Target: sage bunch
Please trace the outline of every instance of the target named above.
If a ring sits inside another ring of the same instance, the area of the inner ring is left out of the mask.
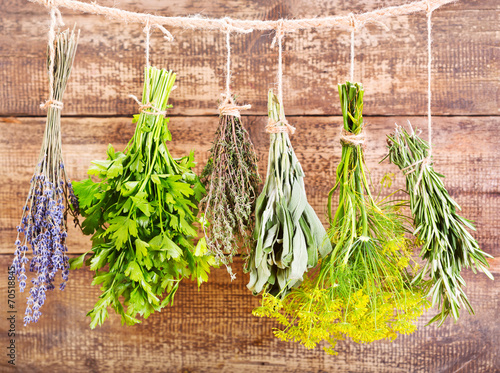
[[[88,173],[98,178],[96,182],[89,178],[75,184],[75,190],[79,200],[82,214],[85,218],[82,224],[83,234],[92,235],[92,252],[84,254],[71,262],[72,268],[79,268],[85,263],[94,273],[93,285],[100,285],[101,294],[93,309],[86,315],[91,317],[91,328],[102,325],[108,316],[108,306],[121,316],[122,322],[131,325],[141,322],[139,316],[146,318],[152,313],[172,303],[181,280],[191,277],[200,285],[207,280],[210,267],[214,262],[212,256],[208,255],[204,237],[195,244],[198,206],[206,191],[193,170],[195,165],[193,152],[179,159],[173,159],[165,143],[172,139],[168,126],[169,119],[163,116],[166,109],[172,107],[167,103],[177,76],[171,71],[146,66],[141,113],[133,118],[136,123],[135,133],[124,151],[117,151],[109,144],[106,161],[93,161]]]
[[[48,55],[48,74],[53,73],[53,89],[51,93],[52,101],[60,104],[49,104],[45,129],[39,158],[30,185],[20,224],[17,228],[18,234],[15,244],[16,248],[12,266],[19,282],[19,289],[22,293],[27,285],[26,266],[29,262],[29,271],[35,273],[29,292],[24,319],[24,325],[38,321],[41,315],[41,309],[46,299],[46,291],[54,290],[58,272],[60,275],[60,290],[64,290],[69,273],[67,238],[67,214],[73,215],[76,224],[79,209],[72,185],[67,176],[62,154],[61,133],[61,103],[71,71],[78,43],[78,35],[73,31],[66,30],[57,34],[54,41],[55,59],[51,61],[50,51]],[[28,245],[32,251],[31,261],[27,256]],[[50,71],[52,65],[54,71]]]
[[[308,203],[304,185],[304,173],[292,147],[288,132],[280,132],[270,134],[270,147],[266,180],[263,189],[256,202],[254,238],[257,242],[250,254],[246,264],[246,271],[250,272],[250,280],[247,286],[255,295],[263,291],[273,296],[284,297],[291,289],[302,281],[305,271],[317,265],[320,254],[323,258],[332,248],[327,236],[325,229],[313,209]],[[284,125],[279,119],[280,103],[271,90],[268,96],[268,114],[271,121],[277,125]]]
[[[328,342],[330,346],[325,348],[328,353],[336,355],[335,346],[338,340],[349,338],[358,343],[368,343],[382,339],[395,339],[398,333],[408,334],[416,330],[415,321],[423,312],[426,302],[420,288],[412,284],[413,270],[411,263],[412,243],[405,235],[408,220],[402,213],[406,201],[390,201],[389,197],[375,200],[370,190],[364,156],[363,139],[363,89],[361,84],[348,82],[338,87],[343,118],[342,145],[342,157],[336,173],[336,182],[328,196],[328,216],[330,227],[328,234],[334,248],[320,263],[319,268],[308,272],[303,283],[281,300],[266,296],[260,307],[253,311],[255,315],[273,318],[282,326],[274,334],[282,340],[299,342],[308,348],[313,348],[322,341]],[[335,191],[339,196],[338,208],[333,212],[333,198]]]
[[[427,295],[432,301],[432,306],[439,308],[439,313],[432,318],[429,323],[436,322],[440,325],[451,315],[455,321],[459,319],[459,309],[465,307],[470,314],[475,313],[465,293],[466,284],[461,274],[462,268],[471,268],[474,272],[478,271],[484,273],[493,280],[492,276],[488,269],[489,265],[486,259],[493,257],[482,251],[478,243],[467,230],[475,230],[473,223],[459,215],[460,207],[450,195],[443,183],[444,176],[439,174],[435,171],[432,163],[428,163],[429,151],[429,144],[413,131],[409,132],[403,127],[397,126],[393,134],[388,136],[389,160],[404,172],[406,181],[406,189],[410,197],[410,205],[415,228],[414,233],[422,244],[420,254],[424,264],[413,281],[424,284],[427,289]]]
[[[201,176],[201,180],[207,190],[207,194],[201,202],[201,208],[208,223],[205,227],[205,235],[209,252],[214,255],[216,263],[224,263],[232,279],[236,278],[230,265],[240,246],[248,248],[253,246],[252,230],[254,225],[253,214],[258,187],[261,181],[258,172],[256,153],[248,133],[244,127],[240,116],[221,114],[213,145],[210,151],[210,156]]]

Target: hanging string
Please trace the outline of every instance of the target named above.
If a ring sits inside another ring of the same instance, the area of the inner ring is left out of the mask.
[[[43,109],[46,109],[50,107],[56,108],[62,110],[63,106],[63,102],[54,99],[54,81],[55,55],[55,46],[56,28],[59,26],[64,26],[61,13],[57,7],[54,0],[45,0],[44,5],[50,10],[49,14],[51,20],[48,35],[49,59],[48,76],[49,74],[49,98],[43,103],[39,106]]]
[[[428,3],[427,18],[427,40],[428,64],[427,68],[428,76],[428,88],[427,92],[428,100],[427,106],[428,116],[428,137],[429,149],[428,158],[432,157],[432,121],[431,108],[432,92],[431,90],[432,76],[432,24],[431,19],[433,10]]]
[[[228,22],[233,29],[246,30],[251,29],[265,31],[276,30],[280,21],[245,20],[225,18],[226,19],[204,18],[199,16],[189,17],[175,17],[153,16],[143,13],[127,11],[114,7],[106,7],[98,4],[94,1],[90,2],[85,2],[74,0],[50,0],[54,5],[82,12],[103,15],[110,19],[126,23],[139,23],[144,24],[149,17],[154,24],[187,29],[214,30],[224,30]],[[388,7],[356,15],[358,21],[363,24],[374,23],[383,18],[414,13],[428,9],[429,5],[434,9],[457,0],[421,0],[399,6]],[[329,16],[305,19],[290,19],[284,21],[283,27],[288,32],[310,29],[331,28],[336,26],[349,27],[350,21],[350,16]],[[48,0],[28,0],[35,3],[46,4]]]
[[[145,52],[146,68],[146,72],[149,73],[150,69],[150,37],[152,28],[156,27],[162,31],[164,35],[164,38],[168,41],[173,41],[174,39],[171,33],[166,29],[162,26],[158,24],[152,24],[149,16],[146,20],[145,25],[143,31],[145,34]],[[135,95],[130,95],[128,96],[136,101],[139,106],[139,111],[147,113],[153,115],[159,115],[166,116],[166,111],[163,111],[155,107],[150,101],[150,86],[146,80],[145,85],[146,90],[145,95],[146,102],[142,103]]]
[[[226,61],[226,88],[225,92],[220,95],[224,98],[218,108],[221,115],[228,115],[237,117],[241,118],[240,110],[247,110],[251,108],[251,104],[239,106],[235,103],[230,89],[231,75],[231,50],[230,35],[233,28],[227,21],[226,24],[226,28],[224,32],[226,36],[227,60]],[[240,30],[240,32],[245,33],[250,32],[254,30]]]
[[[350,81],[353,82],[354,82],[354,60],[355,62],[354,55],[354,39],[355,41],[354,34],[354,28],[351,32],[351,50],[350,55],[351,59],[350,64]]]
[[[432,165],[432,114],[431,112],[432,96],[431,86],[432,82],[432,20],[431,22],[432,13],[437,7],[432,5],[432,1],[427,0],[427,52],[428,56],[427,75],[427,108],[428,130],[428,141],[429,147],[427,156],[402,170],[407,175],[417,171],[417,165],[420,164],[419,175],[414,187],[414,193],[417,193],[425,169]]]
[[[285,116],[283,101],[283,73],[282,50],[283,49],[282,42],[285,32],[283,20],[280,21],[276,30],[276,34],[272,42],[271,47],[275,46],[277,41],[278,47],[278,99],[280,107],[279,118],[277,122],[272,119],[273,118],[268,117],[268,123],[266,127],[266,133],[275,133],[286,132],[293,135],[295,132],[296,128],[289,124]]]

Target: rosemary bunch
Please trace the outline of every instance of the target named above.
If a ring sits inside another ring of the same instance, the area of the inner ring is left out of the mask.
[[[429,145],[413,131],[409,133],[404,128],[397,126],[395,132],[388,137],[389,159],[405,173],[406,183],[406,189],[410,196],[410,205],[415,227],[414,233],[422,243],[420,256],[426,262],[413,281],[424,283],[428,289],[427,295],[432,301],[432,305],[439,308],[439,313],[431,319],[429,323],[438,321],[440,326],[450,314],[456,321],[459,316],[459,310],[463,305],[471,314],[475,313],[464,291],[465,282],[461,275],[462,268],[471,268],[484,273],[493,280],[493,276],[488,270],[489,265],[486,259],[493,257],[482,251],[478,243],[466,229],[475,230],[473,223],[458,214],[460,207],[450,196],[442,181],[443,176],[435,172],[433,166],[424,162],[429,156]]]
[[[232,279],[235,278],[230,265],[233,255],[238,254],[238,246],[249,247],[253,246],[253,240],[251,234],[254,225],[253,212],[258,186],[261,181],[258,173],[256,153],[247,131],[243,126],[240,117],[221,113],[218,127],[213,145],[210,151],[210,158],[201,175],[201,180],[207,190],[207,194],[201,202],[205,217],[209,223],[205,228],[205,233],[208,250],[214,255],[216,263],[224,263]]]
[[[304,184],[304,172],[294,152],[287,132],[271,133],[271,140],[266,181],[263,189],[256,203],[254,236],[257,242],[250,254],[246,264],[246,269],[250,274],[250,280],[247,286],[256,295],[264,289],[268,294],[284,296],[301,281],[305,272],[310,268],[316,266],[318,259],[318,250],[321,256],[325,256],[331,249],[324,227],[314,211],[307,201]],[[268,114],[271,121],[282,125],[279,121],[280,104],[273,92],[269,90],[268,103]]]
[[[91,317],[91,328],[102,324],[108,316],[107,308],[111,306],[122,318],[122,322],[130,325],[141,322],[138,316],[146,317],[172,303],[180,282],[183,278],[190,277],[197,280],[199,286],[206,281],[214,258],[207,253],[204,237],[195,245],[198,204],[206,192],[193,169],[195,165],[193,152],[188,156],[178,159],[172,158],[165,141],[171,141],[171,134],[168,128],[169,119],[160,114],[171,106],[167,104],[176,76],[173,72],[150,67],[145,69],[145,79],[142,103],[144,108],[133,120],[137,123],[134,135],[124,152],[115,151],[109,144],[106,161],[93,161],[88,173],[97,176],[99,181],[95,182],[90,179],[75,183],[75,188],[85,220],[82,224],[83,232],[92,236],[92,252],[85,262],[86,253],[71,262],[72,268],[80,268],[84,263],[95,271],[93,285],[101,285],[101,294],[94,307],[87,315]]]
[[[377,202],[372,196],[366,173],[362,142],[363,121],[362,114],[364,92],[360,84],[348,82],[338,87],[343,116],[342,157],[337,169],[336,183],[328,195],[329,238],[333,244],[333,251],[322,260],[319,268],[308,273],[302,285],[281,300],[265,297],[260,308],[254,310],[254,314],[273,318],[281,324],[283,328],[274,332],[279,339],[297,341],[309,348],[324,340],[331,345],[326,351],[335,355],[334,347],[337,341],[348,336],[356,342],[370,342],[384,338],[395,339],[398,333],[411,333],[416,329],[414,322],[422,313],[426,302],[419,288],[411,284],[412,270],[410,265],[412,242],[405,238],[407,220],[400,211],[405,205],[404,201],[390,201],[386,198]],[[339,203],[336,213],[332,212],[333,194],[339,191]]]
[[[61,280],[60,289],[64,290],[69,272],[66,240],[67,236],[67,216],[68,212],[73,215],[76,223],[79,209],[77,200],[73,192],[72,184],[67,177],[62,154],[61,137],[61,107],[56,104],[48,107],[47,120],[40,153],[39,160],[30,183],[30,188],[23,212],[21,223],[17,228],[18,234],[15,244],[16,248],[12,266],[17,277],[20,291],[24,291],[27,279],[25,265],[29,262],[29,270],[36,273],[29,293],[24,320],[25,325],[31,322],[37,322],[41,315],[40,308],[45,302],[47,290],[54,290],[57,272],[61,271]],[[55,58],[52,62],[49,52],[47,64],[49,69],[53,66],[53,86],[52,97],[55,102],[61,102],[71,71],[78,43],[78,35],[72,31],[66,30],[56,35],[54,43],[55,53]],[[28,250],[28,244],[31,248],[33,256],[30,261],[26,255]]]

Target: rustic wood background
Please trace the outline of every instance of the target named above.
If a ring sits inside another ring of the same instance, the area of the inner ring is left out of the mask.
[[[0,372],[130,372],[151,371],[194,372],[198,371],[253,372],[500,372],[499,285],[483,276],[466,271],[467,292],[476,312],[475,317],[464,313],[458,323],[446,322],[442,327],[424,326],[434,312],[427,311],[414,335],[398,337],[396,341],[360,345],[349,342],[339,343],[339,356],[327,356],[320,348],[310,351],[296,344],[280,342],[271,335],[273,324],[250,314],[259,301],[246,290],[247,277],[239,270],[237,280],[231,283],[224,269],[217,269],[199,292],[193,282],[183,281],[174,306],[133,327],[123,327],[114,315],[102,328],[90,331],[86,314],[98,297],[98,289],[90,286],[92,273],[84,269],[72,273],[66,291],[49,293],[40,323],[24,328],[20,319],[16,327],[16,368],[7,365],[7,267],[11,262],[17,224],[39,150],[46,117],[38,105],[47,97],[46,56],[47,10],[23,0],[0,0],[0,264]],[[463,215],[476,221],[478,239],[483,249],[499,257],[500,160],[499,149],[500,3],[496,0],[462,0],[434,12],[434,62],[433,96],[435,161],[437,170],[447,175],[446,185],[463,209]],[[81,39],[74,69],[64,100],[63,143],[67,168],[75,181],[84,178],[91,159],[103,159],[108,142],[122,149],[134,131],[130,119],[137,106],[126,96],[141,93],[144,52],[142,26],[112,23],[99,17],[62,10],[66,25],[76,24],[81,30]],[[346,80],[349,68],[349,33],[334,29],[327,32],[303,32],[287,35],[285,42],[285,107],[289,120],[299,128],[292,141],[306,173],[308,198],[320,216],[324,218],[326,195],[334,181],[334,168],[340,159],[337,83]],[[356,79],[364,83],[368,139],[367,158],[375,182],[386,172],[396,173],[396,186],[402,186],[402,177],[392,165],[377,163],[385,152],[385,138],[396,122],[403,125],[408,119],[426,132],[426,21],[424,13],[388,19],[389,32],[372,25],[356,35]],[[223,88],[225,49],[223,34],[215,32],[171,30],[177,40],[167,44],[156,31],[152,39],[152,64],[176,70],[178,88],[172,96],[171,151],[177,157],[195,148],[201,171],[217,124],[216,101]],[[345,14],[401,4],[406,0],[213,0],[209,1],[121,0],[115,4],[123,9],[167,15],[201,14],[207,16],[271,19]],[[266,120],[266,92],[275,82],[277,51],[270,49],[271,35],[265,32],[233,37],[233,87],[242,102],[254,105],[244,118],[260,157],[263,177],[267,158],[268,136],[262,131]],[[90,241],[74,229],[70,231],[69,247],[72,255],[88,250]],[[18,319],[24,313],[25,294],[17,293]],[[493,274],[500,278],[500,260],[490,260]],[[102,5],[114,5],[112,0],[100,0]]]

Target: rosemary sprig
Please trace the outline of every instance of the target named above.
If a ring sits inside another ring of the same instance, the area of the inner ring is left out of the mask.
[[[428,143],[419,137],[412,129],[411,134],[405,129],[397,125],[395,132],[388,136],[389,160],[405,172],[406,184],[406,189],[410,196],[410,205],[415,227],[414,233],[422,243],[420,256],[426,262],[413,281],[425,284],[428,290],[427,296],[432,300],[432,305],[439,307],[439,313],[431,319],[429,323],[437,322],[441,325],[450,314],[456,321],[459,317],[459,310],[463,305],[472,315],[474,311],[464,291],[465,282],[461,274],[462,268],[471,268],[474,272],[478,271],[484,273],[493,280],[492,276],[488,269],[489,265],[486,259],[493,257],[482,251],[478,243],[466,229],[475,230],[473,223],[458,214],[460,207],[449,194],[442,180],[443,176],[434,171],[433,165],[425,162],[429,155],[429,148]]]
[[[217,263],[224,263],[232,279],[236,278],[230,266],[233,255],[238,254],[238,247],[251,247],[255,244],[251,234],[254,224],[253,213],[258,187],[261,181],[258,173],[256,152],[247,131],[242,124],[241,118],[231,115],[221,114],[218,127],[213,145],[210,151],[210,157],[201,176],[201,180],[207,190],[207,194],[201,202],[205,217],[208,222],[205,228],[205,234],[209,251],[213,254]]]
[[[27,279],[25,265],[30,262],[29,270],[36,273],[29,293],[24,320],[25,325],[31,322],[37,322],[41,315],[40,308],[45,302],[47,290],[53,290],[57,272],[61,271],[62,282],[59,289],[64,290],[69,272],[66,240],[67,236],[67,213],[73,215],[76,225],[79,209],[77,200],[73,192],[72,184],[67,177],[62,154],[61,135],[61,108],[57,106],[48,106],[47,120],[38,163],[35,169],[27,199],[24,207],[20,226],[17,227],[19,233],[15,243],[16,247],[13,263],[14,270],[19,282],[20,292],[24,291]],[[75,56],[79,35],[67,30],[56,35],[55,42],[55,55],[53,75],[54,81],[52,96],[54,100],[61,102],[70,74]],[[31,261],[25,256],[30,245],[33,255]],[[47,65],[50,70],[51,63],[49,52]]]
[[[250,274],[250,280],[247,286],[256,295],[264,289],[268,294],[283,296],[294,286],[298,285],[301,281],[305,272],[316,265],[318,261],[318,252],[322,257],[331,251],[331,244],[326,238],[326,232],[321,222],[307,200],[304,184],[304,172],[294,152],[287,132],[271,134],[271,140],[266,181],[262,191],[256,203],[254,236],[257,242],[256,246],[251,252],[246,264],[246,269]],[[275,122],[279,122],[280,103],[271,90],[268,96],[268,110],[269,118]]]

